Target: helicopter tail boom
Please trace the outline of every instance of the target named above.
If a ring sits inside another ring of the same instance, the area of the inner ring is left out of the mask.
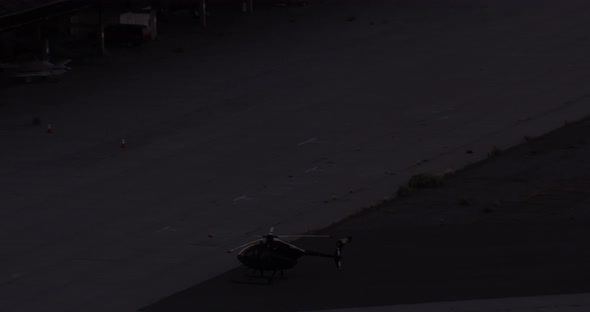
[[[335,253],[334,254],[330,254],[317,252],[313,251],[305,251],[305,255],[311,256],[315,256],[331,258],[334,259],[337,268],[340,270],[342,266],[341,264],[342,256],[342,250],[344,245],[352,241],[352,237],[348,236],[350,237],[343,238],[337,241]]]

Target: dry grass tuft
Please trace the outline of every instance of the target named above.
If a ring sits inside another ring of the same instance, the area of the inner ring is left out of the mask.
[[[408,187],[416,189],[427,188],[434,188],[438,187],[442,185],[444,179],[442,175],[427,173],[423,173],[421,174],[417,174],[411,177],[408,183]]]
[[[496,146],[494,146],[488,155],[488,158],[491,158],[499,156],[503,151],[499,148]]]

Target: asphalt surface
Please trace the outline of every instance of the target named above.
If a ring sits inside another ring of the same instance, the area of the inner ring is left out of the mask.
[[[273,224],[281,233],[299,233],[323,227],[393,194],[413,174],[459,168],[485,158],[490,150],[514,145],[590,114],[587,80],[589,74],[587,14],[590,6],[586,2],[438,1],[337,1],[311,1],[307,7],[260,7],[253,15],[224,17],[213,10],[208,31],[199,30],[188,13],[171,13],[162,19],[162,39],[142,48],[112,52],[107,58],[79,60],[61,81],[4,87],[0,91],[0,195],[1,201],[0,303],[4,311],[131,311],[231,269],[237,263],[223,251],[242,242],[238,239],[207,240],[206,234],[263,233]],[[42,126],[31,126],[33,117],[40,117]],[[46,124],[52,124],[53,134],[46,134]],[[120,149],[121,139],[126,139],[126,149]]]

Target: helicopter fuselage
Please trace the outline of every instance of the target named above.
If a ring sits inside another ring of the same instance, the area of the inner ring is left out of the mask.
[[[289,269],[296,265],[299,258],[307,254],[303,251],[292,247],[282,242],[274,240],[269,240],[271,241],[262,242],[244,248],[237,256],[238,260],[246,266],[256,270],[275,270],[279,271]]]

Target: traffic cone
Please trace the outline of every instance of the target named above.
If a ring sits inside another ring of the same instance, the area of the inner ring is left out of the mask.
[[[48,124],[47,129],[47,133],[49,134],[53,133],[53,131],[51,125],[52,124]]]
[[[122,139],[121,144],[121,148],[124,149],[126,148],[126,144],[125,139]]]

